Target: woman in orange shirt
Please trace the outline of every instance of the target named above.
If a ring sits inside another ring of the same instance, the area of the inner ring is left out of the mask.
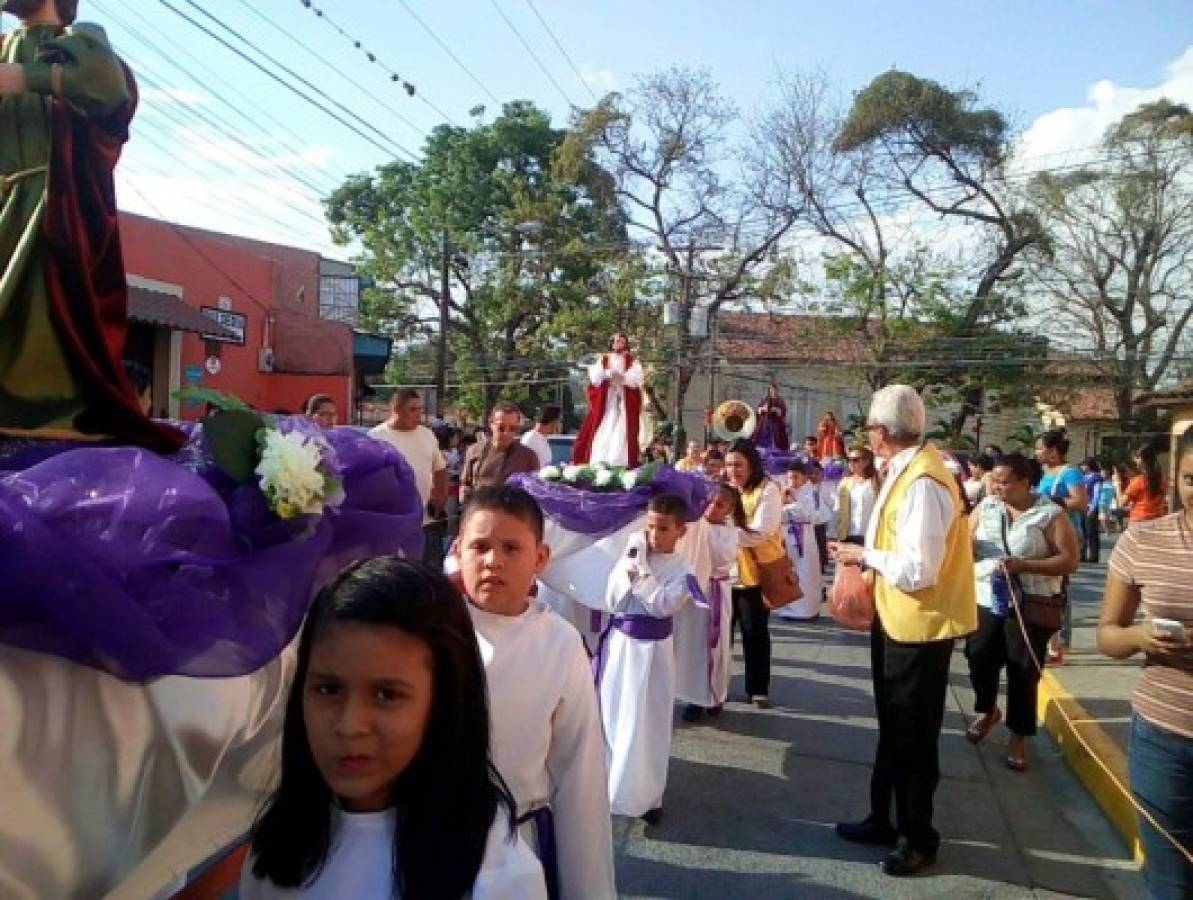
[[[1137,452],[1136,460],[1141,472],[1131,480],[1126,489],[1125,496],[1129,513],[1129,522],[1133,523],[1160,518],[1165,515],[1167,486],[1159,465],[1155,448],[1150,445],[1145,445]]]

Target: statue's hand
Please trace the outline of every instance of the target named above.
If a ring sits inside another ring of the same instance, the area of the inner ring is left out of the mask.
[[[16,64],[0,64],[0,96],[16,95],[26,92],[26,81],[23,66]]]

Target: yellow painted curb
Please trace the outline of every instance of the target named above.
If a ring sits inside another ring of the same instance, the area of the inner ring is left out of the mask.
[[[1126,755],[1051,672],[1045,672],[1039,684],[1038,699],[1038,717],[1057,743],[1069,765],[1122,836],[1138,861],[1143,862],[1143,850],[1139,840],[1138,821],[1129,794],[1129,779]]]

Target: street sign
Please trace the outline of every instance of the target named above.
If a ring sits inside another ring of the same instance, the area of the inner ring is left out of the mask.
[[[200,307],[200,313],[232,332],[234,336],[207,334],[203,335],[204,340],[245,345],[246,315],[212,307]]]

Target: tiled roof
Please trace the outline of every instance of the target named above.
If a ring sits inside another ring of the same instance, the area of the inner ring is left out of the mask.
[[[828,316],[724,312],[718,316],[716,346],[718,355],[729,360],[780,360],[793,363],[808,362],[841,362],[862,363],[871,358],[864,331],[841,320]]]
[[[166,327],[172,329],[222,337],[235,337],[234,333],[175,296],[141,287],[130,286],[128,290],[128,303],[127,314],[129,319]]]

